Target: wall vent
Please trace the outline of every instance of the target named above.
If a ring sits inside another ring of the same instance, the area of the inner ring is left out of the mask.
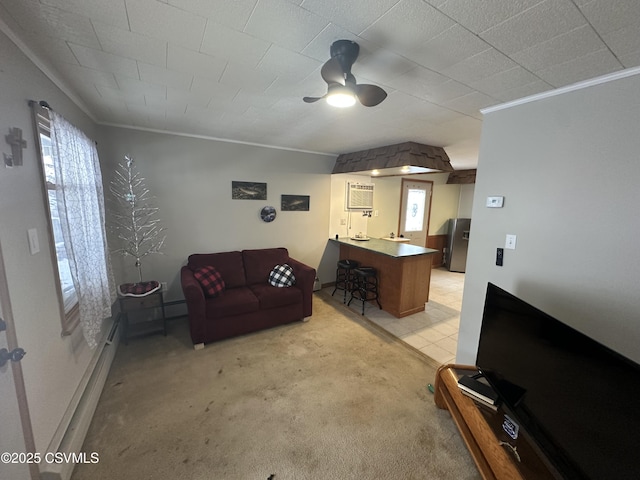
[[[348,210],[358,209],[365,210],[373,210],[373,205],[374,183],[363,183],[347,182],[347,197],[346,206]]]

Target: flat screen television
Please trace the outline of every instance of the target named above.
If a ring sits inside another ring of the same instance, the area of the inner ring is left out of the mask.
[[[615,479],[640,479],[640,365],[635,363],[493,284],[488,283],[476,364],[520,426],[535,442],[547,459],[564,478]]]

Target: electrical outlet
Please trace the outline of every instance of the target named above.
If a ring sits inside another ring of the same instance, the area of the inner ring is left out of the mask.
[[[161,289],[164,293],[165,292],[168,290],[168,286],[167,282],[161,282]]]
[[[504,250],[503,248],[497,248],[496,257],[496,265],[499,266],[503,266],[503,262]]]
[[[340,220],[340,224],[341,226],[345,226],[347,224],[347,220],[343,218],[341,219]]]

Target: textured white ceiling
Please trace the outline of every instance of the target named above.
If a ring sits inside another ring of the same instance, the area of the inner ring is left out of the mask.
[[[640,0],[135,0],[0,0],[0,28],[20,40],[18,44],[86,111],[99,123],[210,137],[301,150],[337,154],[408,141],[444,147],[457,170],[476,166],[481,120],[480,109],[616,71],[640,65]],[[382,104],[369,108],[358,105],[349,109],[335,109],[322,102],[305,104],[302,96],[321,96],[327,91],[319,69],[328,60],[330,43],[341,38],[359,42],[362,51],[352,70],[359,83],[375,83],[390,94]]]

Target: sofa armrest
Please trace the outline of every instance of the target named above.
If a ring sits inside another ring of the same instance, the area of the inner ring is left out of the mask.
[[[296,280],[296,286],[302,290],[303,298],[303,307],[304,317],[308,317],[312,315],[312,304],[313,288],[316,276],[316,270],[313,268],[305,264],[290,257],[288,263],[293,269]]]
[[[186,303],[190,326],[192,340],[195,344],[204,342],[205,334],[205,296],[200,284],[194,276],[192,270],[186,266],[181,267],[181,283]]]

